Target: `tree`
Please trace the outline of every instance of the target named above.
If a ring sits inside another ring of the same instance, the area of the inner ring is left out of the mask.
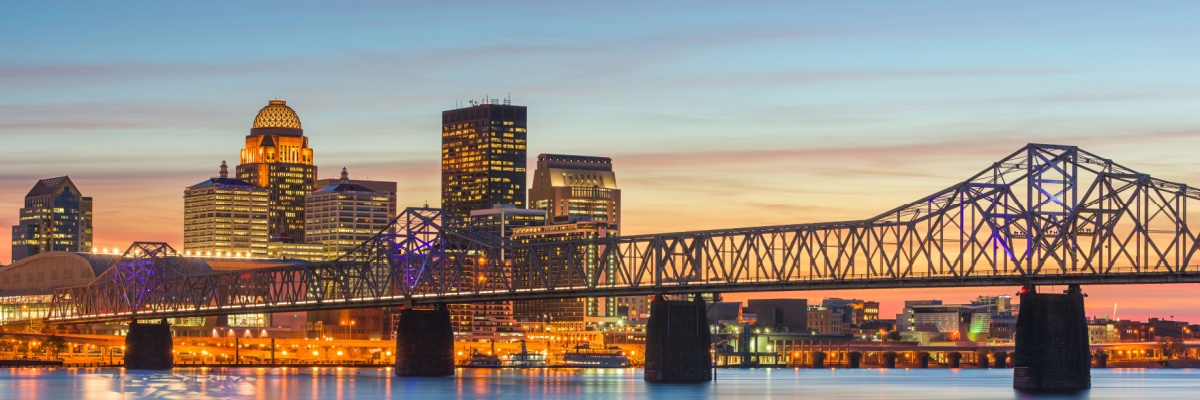
[[[1158,346],[1164,358],[1177,358],[1182,356],[1185,352],[1185,348],[1182,340],[1178,337],[1161,337],[1158,341]]]
[[[64,338],[56,335],[51,335],[44,341],[45,350],[50,353],[53,358],[58,358],[61,353],[66,350],[67,345]]]
[[[890,341],[897,342],[901,340],[901,335],[899,331],[897,330],[891,330],[893,331],[889,331],[886,338]]]

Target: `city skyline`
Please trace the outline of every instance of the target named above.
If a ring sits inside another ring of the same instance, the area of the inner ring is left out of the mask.
[[[23,195],[38,178],[68,175],[95,201],[95,246],[124,248],[134,240],[166,240],[181,249],[182,189],[211,175],[212,165],[230,159],[264,100],[283,97],[302,115],[324,179],[349,166],[359,178],[397,181],[400,207],[438,203],[438,114],[458,100],[512,95],[515,104],[530,107],[529,166],[541,152],[612,157],[622,177],[624,234],[862,219],[956,183],[1030,141],[1076,145],[1162,179],[1191,184],[1200,182],[1194,147],[1200,143],[1200,87],[1190,73],[1197,65],[1193,3],[1173,3],[1153,9],[1115,3],[1084,12],[1049,4],[1020,13],[999,7],[947,5],[909,22],[891,21],[884,6],[854,20],[820,21],[821,17],[848,12],[835,5],[787,5],[812,16],[795,21],[770,18],[770,13],[714,4],[683,11],[673,23],[655,27],[652,18],[629,16],[626,31],[605,27],[604,12],[575,21],[596,28],[558,41],[543,37],[559,25],[535,12],[523,27],[504,27],[505,35],[476,35],[432,29],[437,22],[463,17],[435,7],[376,13],[375,8],[338,13],[372,22],[332,39],[320,39],[322,9],[316,4],[271,13],[307,22],[314,31],[277,32],[240,18],[178,6],[121,16],[102,9],[54,10],[31,4],[13,6],[35,17],[6,24],[3,36],[21,38],[1,59],[0,130],[7,150],[0,182],[0,222],[12,226]],[[1163,316],[1150,311],[1166,300],[1176,301],[1180,318],[1200,319],[1187,286],[1088,286],[1092,310],[1130,303],[1130,316]],[[458,66],[443,59],[473,53],[496,65],[515,60],[539,61],[523,70]],[[367,36],[446,36],[428,45],[372,45]],[[121,42],[117,24],[133,24],[164,35]],[[899,291],[856,291],[819,297],[914,298]],[[196,22],[150,22],[178,12],[197,12]],[[934,297],[967,297],[984,289],[937,290]],[[56,21],[47,35],[34,36],[33,21]],[[653,16],[668,12],[655,5],[632,5]],[[536,7],[588,11],[586,6],[532,4]],[[96,33],[91,39],[61,40],[74,32]],[[87,49],[90,41],[109,41],[105,52]],[[277,46],[256,54],[260,40]],[[470,13],[521,13],[487,8]],[[236,28],[214,33],[208,24]],[[0,259],[12,258],[4,246]],[[1121,14],[1144,18],[1112,19]]]

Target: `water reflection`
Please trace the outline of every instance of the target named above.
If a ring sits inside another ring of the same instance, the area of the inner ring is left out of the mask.
[[[1082,393],[1034,396],[1018,393],[1011,389],[1012,370],[882,369],[768,369],[719,371],[717,381],[705,384],[646,384],[639,369],[459,370],[457,377],[435,378],[397,378],[390,369],[291,368],[203,369],[177,369],[169,373],[124,372],[118,369],[0,369],[0,399],[19,398],[58,399],[78,398],[103,399],[153,398],[174,399],[352,399],[379,398],[595,399],[606,398],[701,399],[822,398],[851,399],[1080,399],[1193,398],[1200,385],[1200,370],[1093,370],[1093,389]]]

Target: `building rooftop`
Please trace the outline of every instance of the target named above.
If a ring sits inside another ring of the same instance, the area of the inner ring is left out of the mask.
[[[268,105],[262,108],[257,115],[253,124],[253,128],[285,128],[302,129],[301,122],[296,113],[291,107],[287,106],[285,100],[270,100]]]
[[[71,180],[66,176],[52,178],[40,179],[27,194],[26,197],[45,195],[55,193],[58,189],[64,185],[71,184]]]

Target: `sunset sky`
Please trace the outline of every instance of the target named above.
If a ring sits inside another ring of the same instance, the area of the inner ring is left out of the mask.
[[[353,178],[398,181],[400,207],[439,203],[440,112],[470,99],[506,97],[529,108],[529,166],[540,152],[612,157],[623,194],[623,234],[862,219],[960,182],[1029,142],[1072,144],[1159,178],[1200,186],[1200,2],[1014,1],[1010,2],[620,1],[579,3],[516,0],[501,2],[169,2],[134,5],[117,2],[6,2],[0,9],[0,260],[10,260],[10,233],[25,194],[38,179],[66,174],[95,202],[96,247],[126,247],[134,240],[163,241],[182,247],[182,189],[215,175],[222,159],[235,164],[256,112],[272,98],[283,98],[299,113],[323,178],[333,178],[345,166]],[[1115,302],[1122,318],[1177,317],[1200,322],[1198,285],[1088,287],[1089,314],[1109,314]],[[884,300],[884,313],[896,313],[902,299],[935,298],[957,303],[981,294],[1012,294],[1017,288],[777,294],[818,300],[826,295]]]

